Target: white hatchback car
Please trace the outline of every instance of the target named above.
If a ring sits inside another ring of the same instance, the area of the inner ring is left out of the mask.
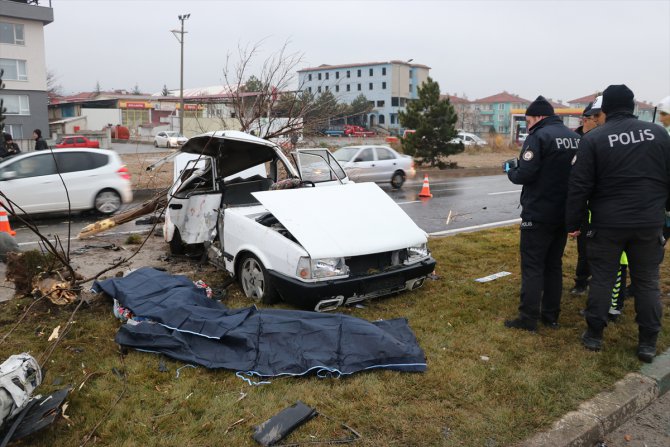
[[[297,169],[274,143],[238,131],[218,131],[193,137],[180,150],[189,160],[175,162],[175,184],[169,193],[164,232],[172,252],[179,252],[188,246],[201,245],[206,249],[209,260],[238,278],[245,296],[268,304],[279,298],[296,305],[320,311],[333,309],[339,306],[420,287],[436,265],[427,247],[427,236],[395,202],[374,183],[353,184],[328,149],[302,149],[291,154]]]
[[[0,191],[19,207],[13,208],[19,214],[62,212],[68,212],[68,194],[71,210],[94,210],[107,215],[118,211],[122,204],[132,202],[132,192],[129,172],[116,152],[108,150],[80,148],[76,149],[63,149],[22,153],[5,159],[0,162]],[[11,210],[13,205],[5,203],[5,199],[0,196],[0,205]]]
[[[180,147],[187,141],[187,138],[183,136],[178,132],[174,131],[162,131],[157,133],[154,139],[154,146],[157,147],[175,148]]]

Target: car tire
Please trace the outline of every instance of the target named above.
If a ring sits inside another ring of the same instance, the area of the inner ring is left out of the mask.
[[[157,141],[154,141],[154,147],[157,148],[158,146],[158,145]]]
[[[185,252],[185,248],[179,230],[175,227],[172,238],[169,242],[169,251],[171,255],[183,255]]]
[[[169,141],[167,141],[166,144],[166,148],[171,148],[171,145]]]
[[[278,294],[271,284],[271,279],[267,271],[259,259],[255,256],[251,254],[246,254],[239,263],[238,272],[238,279],[243,292],[248,297],[255,301],[265,304],[274,304],[278,299]]]
[[[104,189],[96,194],[94,201],[94,207],[95,211],[101,214],[106,215],[110,215],[116,212],[121,208],[122,202],[121,197],[118,192],[111,189]]]
[[[401,171],[397,171],[392,175],[391,182],[391,186],[395,189],[400,189],[404,183],[405,181],[405,176],[403,172]]]

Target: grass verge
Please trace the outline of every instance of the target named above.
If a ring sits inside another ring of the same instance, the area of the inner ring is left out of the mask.
[[[342,312],[370,320],[407,317],[428,359],[427,373],[368,372],[341,379],[295,378],[274,380],[269,386],[249,387],[230,371],[183,368],[184,364],[149,353],[130,351],[122,362],[113,339],[119,324],[112,316],[110,302],[100,299],[80,310],[72,327],[47,364],[42,394],[71,383],[74,387],[66,413],[70,420],[62,420],[26,442],[28,446],[78,446],[99,420],[103,419],[89,445],[145,446],[253,446],[252,428],[299,399],[333,419],[316,418],[287,438],[291,443],[347,436],[335,421],[346,423],[364,436],[355,446],[505,446],[549,426],[556,419],[641,366],[635,356],[637,331],[632,303],[627,301],[622,319],[607,328],[603,353],[586,352],[578,341],[585,324],[578,313],[585,300],[569,296],[576,257],[575,241],[569,241],[564,260],[564,288],[561,328],[532,334],[503,328],[502,320],[517,313],[519,284],[518,229],[505,228],[433,240],[430,246],[438,262],[439,279],[414,292],[368,302],[365,308],[345,308]],[[43,300],[32,308],[25,322],[0,345],[0,359],[27,350],[37,357],[49,347],[47,339],[55,326],[65,324],[73,307],[59,309]],[[0,303],[0,318],[3,336],[33,300],[26,298]],[[235,285],[224,302],[231,307],[249,306]],[[476,283],[473,279],[504,270],[514,273],[489,283]],[[665,298],[670,291],[670,270],[662,266],[662,292]],[[221,274],[210,271],[203,278],[214,287],[224,279]],[[666,332],[659,340],[659,350],[667,349],[670,339]],[[664,298],[664,326],[668,328],[668,299]],[[111,406],[127,385],[124,396],[116,406]]]

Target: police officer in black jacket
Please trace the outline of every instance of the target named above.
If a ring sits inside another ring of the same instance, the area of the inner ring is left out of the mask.
[[[544,97],[540,96],[527,108],[526,119],[530,132],[522,147],[519,160],[506,161],[508,177],[513,183],[523,185],[521,196],[522,211],[521,216],[520,246],[522,279],[518,318],[505,321],[505,327],[535,331],[539,319],[546,327],[557,328],[562,290],[562,257],[567,237],[564,220],[567,185],[572,160],[578,147],[579,135],[567,128],[559,117],[554,114],[554,109]]]
[[[566,215],[567,228],[571,235],[578,235],[580,223],[587,206],[591,211],[591,228],[587,236],[589,263],[593,271],[585,316],[588,328],[582,335],[582,341],[587,350],[601,350],[603,331],[606,325],[611,293],[617,274],[621,252],[627,253],[631,277],[635,287],[635,306],[639,330],[638,359],[651,363],[656,352],[656,340],[661,327],[662,312],[659,283],[659,266],[663,258],[665,241],[662,235],[670,185],[670,135],[658,125],[639,121],[634,115],[634,93],[624,85],[611,85],[604,91],[602,109],[607,114],[606,123],[582,137],[570,179]]]

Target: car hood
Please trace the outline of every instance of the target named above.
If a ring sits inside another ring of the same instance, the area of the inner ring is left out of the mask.
[[[225,177],[271,160],[276,156],[279,150],[274,143],[239,131],[218,131],[202,134],[191,138],[181,147],[180,152],[205,155],[215,158],[217,162],[217,176]]]
[[[397,204],[374,183],[361,183],[336,186],[260,192],[252,193],[289,231],[314,259],[333,257],[346,257],[385,252],[400,249],[427,242],[427,236]]]

